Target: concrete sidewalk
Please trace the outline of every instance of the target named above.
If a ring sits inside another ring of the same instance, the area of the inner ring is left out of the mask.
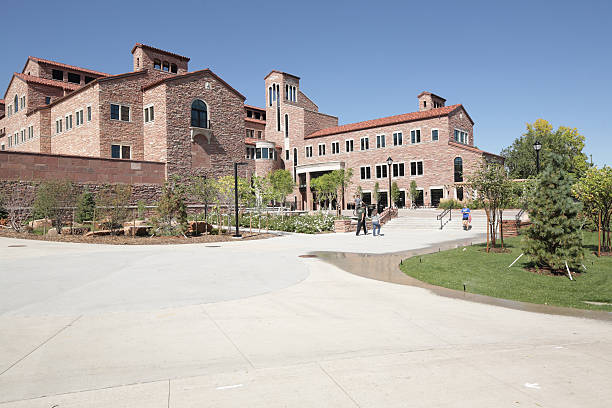
[[[532,313],[435,296],[425,289],[370,280],[349,274],[315,258],[302,258],[298,255],[320,250],[380,253],[412,249],[460,237],[479,238],[481,231],[406,231],[400,219],[383,228],[384,237],[356,237],[352,234],[294,235],[258,241],[242,241],[208,245],[126,247],[0,240],[0,407],[191,407],[196,406],[247,407],[467,407],[513,406],[608,407],[612,399],[612,326],[600,321]],[[27,247],[7,247],[17,242]]]

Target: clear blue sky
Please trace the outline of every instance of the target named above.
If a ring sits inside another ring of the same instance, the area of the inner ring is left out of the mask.
[[[95,3],[69,0],[59,2],[4,2],[0,10],[5,27],[0,62],[0,84],[4,92],[13,72],[20,72],[29,54],[111,73],[130,72],[132,63],[130,49],[138,41],[191,57],[190,70],[209,67],[246,96],[249,104],[264,106],[264,76],[274,68],[301,76],[301,88],[326,113],[337,115],[343,124],[417,110],[416,95],[425,89],[445,97],[448,104],[463,103],[476,123],[475,140],[477,147],[497,153],[525,131],[525,123],[544,117],[554,125],[577,127],[586,138],[586,151],[597,165],[612,164],[612,43],[612,1],[459,1],[271,1],[107,1]]]

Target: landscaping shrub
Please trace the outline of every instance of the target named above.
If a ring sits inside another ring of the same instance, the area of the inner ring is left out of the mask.
[[[91,192],[85,191],[80,195],[78,199],[77,206],[75,214],[75,219],[78,223],[82,223],[85,221],[89,221],[93,220],[95,204],[94,196]]]
[[[161,196],[157,204],[156,216],[152,218],[153,232],[156,235],[165,235],[169,236],[184,235],[188,228],[187,221],[187,210],[185,202],[185,192],[183,186],[175,180],[170,180],[163,185]]]
[[[293,232],[311,234],[334,231],[334,220],[342,218],[332,215],[326,214],[282,216],[274,214],[258,214],[252,213],[252,229],[259,229],[260,225],[262,229],[267,229],[276,231]],[[239,221],[242,228],[249,228],[251,219],[249,214],[241,214]],[[231,217],[231,225],[235,226],[235,218]],[[213,219],[216,219],[216,215],[212,213]]]
[[[127,220],[130,213],[128,206],[132,191],[131,186],[122,184],[117,184],[113,185],[108,185],[104,186],[96,198],[96,204],[99,208],[100,216],[96,215],[97,219],[106,219],[102,226],[106,229],[110,229],[112,234],[116,234],[116,229],[121,227],[123,223]]]

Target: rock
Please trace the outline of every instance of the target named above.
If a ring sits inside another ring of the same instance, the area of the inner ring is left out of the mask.
[[[52,221],[49,219],[38,219],[32,221],[28,224],[33,230],[40,229],[46,228],[49,229],[52,227]]]
[[[123,227],[130,227],[137,226],[135,227],[144,226],[148,226],[147,222],[144,220],[135,220],[135,223],[132,219],[132,221],[127,221],[123,223]]]
[[[111,235],[111,231],[109,230],[97,230],[95,231],[91,231],[85,234],[86,237],[97,236],[104,236]],[[117,229],[119,230],[115,230],[115,234],[118,235],[123,235],[125,230],[121,229]]]
[[[203,233],[212,231],[213,227],[209,224],[203,221],[198,221],[196,224],[196,221],[189,221],[189,232],[194,233],[201,234]],[[197,225],[197,229],[196,231],[196,227]]]
[[[52,236],[58,236],[59,234],[57,228],[53,227],[48,230],[47,235]]]
[[[146,236],[150,235],[149,231],[152,227],[148,225],[138,225],[134,227],[135,226],[131,225],[129,226],[125,226],[123,230],[124,230],[124,234],[127,236],[134,236],[132,235],[141,236]]]

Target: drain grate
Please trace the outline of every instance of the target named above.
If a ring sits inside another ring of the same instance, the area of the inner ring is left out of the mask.
[[[26,245],[20,244],[16,244],[14,245],[8,245],[9,248],[26,247]]]
[[[213,248],[218,248],[222,246],[218,245],[207,245],[204,247]]]
[[[303,255],[299,255],[298,257],[303,258],[317,258],[317,255],[307,254]]]

